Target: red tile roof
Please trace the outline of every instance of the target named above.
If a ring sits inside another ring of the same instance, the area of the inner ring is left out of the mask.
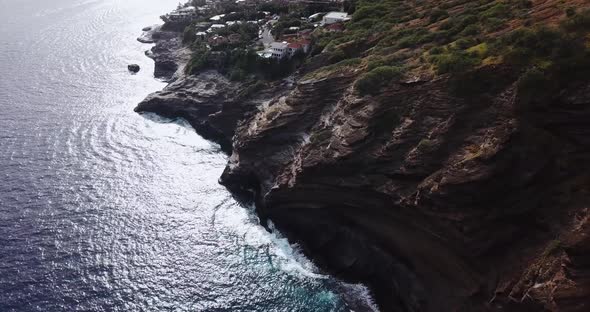
[[[335,23],[333,24],[327,25],[326,28],[330,30],[341,31],[345,28],[344,27],[343,24],[339,23]]]

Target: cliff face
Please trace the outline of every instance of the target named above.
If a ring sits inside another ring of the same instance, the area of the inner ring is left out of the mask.
[[[458,82],[445,77],[432,80],[393,84],[375,96],[358,98],[351,88],[352,72],[301,82],[296,89],[238,127],[229,164],[221,181],[232,189],[248,188],[258,190],[258,204],[261,215],[304,245],[307,253],[323,266],[340,276],[372,285],[383,311],[444,311],[525,310],[585,311],[589,308],[588,217],[588,135],[590,131],[590,84],[577,82],[548,97],[533,98],[529,107],[521,107],[515,84],[515,76],[509,68],[486,67],[465,80],[480,79],[485,91],[467,95],[452,91]]]
[[[323,268],[344,279],[369,284],[382,311],[590,311],[590,217],[590,82],[584,76],[571,79],[545,92],[525,93],[518,87],[519,71],[507,65],[485,65],[468,73],[449,75],[426,75],[389,82],[372,95],[360,96],[353,86],[362,69],[347,68],[322,75],[295,76],[295,80],[264,84],[232,82],[212,71],[189,77],[181,75],[165,89],[148,97],[135,110],[188,119],[199,133],[218,142],[231,156],[220,182],[238,194],[252,194],[263,223],[270,221],[293,241],[299,242],[308,256]]]

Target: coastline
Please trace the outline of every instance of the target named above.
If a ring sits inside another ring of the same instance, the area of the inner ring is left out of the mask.
[[[262,90],[253,89],[254,84],[250,82],[244,83],[231,81],[215,70],[207,70],[196,76],[187,75],[184,70],[190,58],[190,49],[182,45],[179,31],[161,31],[161,25],[146,26],[142,34],[137,40],[146,44],[155,44],[145,55],[155,61],[154,77],[168,83],[164,88],[149,95],[135,107],[134,111],[138,113],[154,113],[166,118],[184,118],[199,135],[220,145],[221,150],[228,155],[232,155],[233,138],[243,121],[254,117],[261,107],[284,96],[296,87],[287,79],[268,85]],[[351,280],[337,282],[336,288],[351,311],[360,312],[375,312],[380,311],[368,287]],[[260,207],[264,204],[260,196],[247,181],[234,182],[224,181],[220,176],[220,183],[226,186],[239,201],[253,202],[262,225],[269,231],[275,231],[274,226],[269,227],[268,221]],[[296,238],[287,236],[290,242],[301,243]],[[305,253],[308,258],[312,254]]]
[[[254,202],[261,223],[268,228],[270,221],[316,265],[340,280],[367,285],[381,311],[573,311],[588,304],[588,263],[590,212],[584,205],[588,200],[587,126],[590,86],[583,76],[563,81],[549,94],[527,94],[521,90],[521,71],[509,64],[487,64],[459,74],[419,74],[383,84],[374,94],[360,94],[355,85],[366,76],[353,62],[334,69],[323,52],[313,57],[290,79],[260,84],[254,81],[234,82],[212,70],[192,75],[170,74],[173,49],[166,49],[167,39],[158,40],[153,50],[158,72],[168,72],[169,85],[137,105],[136,112],[151,111],[167,117],[184,117],[202,136],[220,143],[230,159],[219,181],[240,199]]]

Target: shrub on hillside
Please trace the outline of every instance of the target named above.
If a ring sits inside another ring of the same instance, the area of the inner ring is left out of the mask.
[[[182,40],[183,44],[189,44],[193,43],[196,39],[196,34],[194,28],[191,26],[193,25],[190,25],[184,28]]]
[[[485,21],[483,22],[484,26],[487,31],[497,31],[505,27],[506,25],[506,21],[505,19],[497,18],[488,18],[483,20]]]
[[[355,87],[357,91],[362,94],[374,94],[378,92],[381,88],[389,83],[393,80],[400,77],[402,73],[401,68],[392,66],[380,66],[363,75],[360,79],[356,81]]]
[[[351,19],[355,22],[365,19],[370,18],[379,18],[383,16],[388,13],[388,8],[383,5],[378,4],[374,5],[367,5],[360,8],[356,10]]]
[[[566,31],[575,32],[586,32],[590,31],[590,10],[586,10],[577,14],[573,14],[567,21],[563,22],[562,26]]]
[[[464,28],[462,32],[461,33],[462,36],[475,36],[479,34],[480,33],[480,29],[478,25],[474,24],[471,24]]]
[[[430,23],[433,23],[446,18],[449,17],[449,13],[445,10],[444,10],[437,9],[433,11],[430,16]]]
[[[434,56],[433,60],[439,74],[450,73],[455,73],[464,72],[474,67],[478,63],[478,59],[474,57],[466,52],[461,50],[462,51],[454,51],[450,53]]]
[[[429,50],[429,54],[432,55],[439,55],[445,52],[444,48],[439,46],[435,46]]]
[[[461,38],[455,42],[455,46],[460,49],[464,50],[471,47],[476,45],[477,43],[477,41],[475,39],[471,38]]]
[[[483,18],[503,18],[511,16],[511,7],[504,3],[498,3],[482,13],[481,16]]]
[[[192,47],[193,53],[190,60],[185,68],[185,72],[189,74],[195,74],[209,66],[209,60],[210,52],[208,48],[204,45],[195,45]]]

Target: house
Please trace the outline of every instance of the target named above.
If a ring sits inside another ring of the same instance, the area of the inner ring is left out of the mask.
[[[206,31],[209,33],[211,33],[218,29],[221,29],[226,27],[226,25],[224,24],[212,24],[208,30]]]
[[[347,13],[343,12],[329,12],[323,17],[322,22],[324,25],[328,25],[336,23],[341,23],[350,20],[350,18]]]
[[[197,12],[196,8],[192,6],[187,7],[179,9],[173,11],[167,15],[168,20],[175,22],[178,22],[189,21],[194,17],[196,16],[196,12]]]
[[[177,12],[182,13],[186,13],[195,14],[197,10],[194,6],[190,6],[176,10]]]
[[[305,54],[309,53],[311,45],[311,44],[310,40],[304,39],[293,39],[289,41],[288,48],[288,53],[289,57],[293,57],[297,52],[301,52]]]
[[[309,39],[295,38],[289,38],[287,42],[272,42],[267,50],[263,51],[257,52],[260,57],[265,58],[269,58],[282,59],[287,57],[292,58],[296,53],[300,52],[305,54],[309,53],[311,47],[311,43]]]
[[[211,25],[211,23],[205,22],[201,22],[194,24],[195,29],[201,31],[207,30]]]
[[[208,42],[210,46],[217,46],[225,44],[228,42],[227,38],[224,38],[226,37],[215,35],[217,36],[213,36],[208,39]]]
[[[270,45],[270,52],[272,52],[272,57],[275,58],[281,59],[287,56],[288,54],[288,43],[284,42],[272,42]]]
[[[196,32],[196,39],[201,40],[201,41],[206,39],[207,35],[207,33],[206,32],[198,31],[200,32]]]
[[[297,42],[301,45],[303,53],[304,53],[306,54],[310,52],[311,45],[311,41],[307,39],[301,39]]]
[[[255,6],[259,3],[258,2],[257,0],[237,0],[234,2],[238,5],[247,6]]]
[[[297,52],[301,51],[302,52],[303,50],[302,45],[296,42],[292,43],[289,43],[287,47],[288,47],[288,54],[290,58],[294,56]]]
[[[220,21],[221,19],[225,17],[225,14],[219,14],[221,15],[216,15],[210,18],[210,20],[216,22],[216,21]]]
[[[210,6],[208,5],[203,6],[197,7],[197,11],[201,14],[209,14],[212,10]]]

